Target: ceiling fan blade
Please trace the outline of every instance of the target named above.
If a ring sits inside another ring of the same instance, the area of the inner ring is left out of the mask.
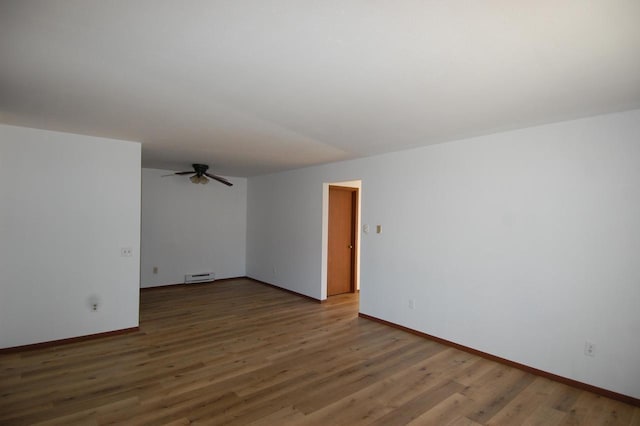
[[[197,172],[193,171],[184,171],[182,172],[175,172],[174,175],[181,175],[194,174]]]
[[[233,184],[226,179],[222,177],[210,174],[205,172],[204,174],[208,177],[212,179],[216,180],[228,186],[233,186]]]

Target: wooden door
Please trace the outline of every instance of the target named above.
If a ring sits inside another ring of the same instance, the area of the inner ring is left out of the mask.
[[[328,234],[328,259],[327,282],[327,292],[328,296],[355,291],[355,256],[356,250],[355,243],[357,199],[357,189],[337,186],[329,186],[329,211]]]

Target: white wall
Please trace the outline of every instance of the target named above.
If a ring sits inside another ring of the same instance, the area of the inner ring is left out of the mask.
[[[539,369],[638,398],[640,394],[640,260],[640,110],[636,110],[469,139],[412,150],[248,179],[247,275],[317,298],[322,298],[322,209],[323,183],[362,178],[362,224],[370,224],[372,232],[362,235],[360,311],[371,315]],[[596,343],[596,356],[592,358],[583,354],[585,340]],[[415,309],[408,309],[408,299],[415,299]],[[382,225],[382,234],[374,233],[376,224]]]
[[[247,275],[253,278],[304,294],[317,299],[322,299],[321,277],[322,251],[322,201],[323,181],[318,168],[310,168],[285,173],[249,178],[248,185],[247,229]]]
[[[212,181],[206,185],[191,183],[188,178],[175,176],[161,177],[172,172],[164,170],[142,169],[142,236],[141,287],[149,287],[182,283],[186,273],[214,272],[217,279],[245,276],[246,242],[247,179],[243,178],[228,178],[233,183],[231,187]],[[153,273],[153,267],[158,267],[158,274]]]
[[[71,134],[0,125],[0,347],[4,348],[117,330],[138,326],[139,308],[140,166],[140,144]],[[132,248],[132,257],[120,257],[123,246]],[[99,302],[98,310],[92,312],[89,301],[93,297]]]

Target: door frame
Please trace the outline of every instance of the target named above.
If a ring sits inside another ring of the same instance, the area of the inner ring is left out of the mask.
[[[361,237],[361,212],[362,182],[360,179],[345,181],[327,182],[323,183],[322,200],[322,240],[321,263],[321,300],[327,300],[328,255],[328,223],[329,201],[329,186],[339,186],[353,188],[357,188],[356,196],[355,245],[354,292],[360,291],[360,271]]]

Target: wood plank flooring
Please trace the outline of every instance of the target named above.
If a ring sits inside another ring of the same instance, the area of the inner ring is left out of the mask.
[[[147,290],[142,292],[140,332],[71,344],[0,355],[0,424],[87,425],[94,424],[161,425],[207,424],[304,425],[404,425],[640,425],[639,408],[526,373],[357,316],[357,295],[337,295],[322,305],[249,280],[241,279],[208,284]]]

